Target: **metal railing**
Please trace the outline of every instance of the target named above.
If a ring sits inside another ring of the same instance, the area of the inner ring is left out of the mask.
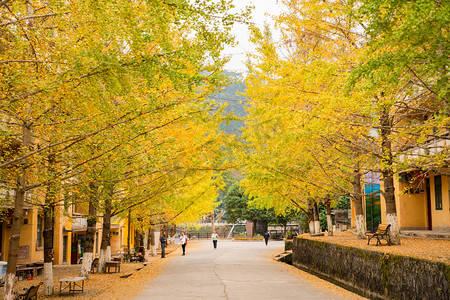
[[[187,235],[189,239],[211,239],[211,234],[213,233],[207,232],[189,233],[188,231]],[[217,233],[220,239],[226,238],[226,233]]]

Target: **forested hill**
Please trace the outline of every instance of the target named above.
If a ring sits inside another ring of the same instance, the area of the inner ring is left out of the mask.
[[[229,71],[224,71],[224,74],[228,76],[233,79],[233,83],[227,86],[219,93],[212,94],[209,98],[215,99],[217,103],[222,104],[227,103],[228,105],[225,112],[227,114],[233,114],[239,118],[245,117],[247,114],[244,107],[246,104],[246,98],[238,94],[246,92],[246,88],[243,77],[241,74]],[[244,121],[236,120],[232,120],[227,123],[223,122],[220,127],[224,131],[228,134],[235,134],[239,137],[241,134],[240,129],[245,126]]]

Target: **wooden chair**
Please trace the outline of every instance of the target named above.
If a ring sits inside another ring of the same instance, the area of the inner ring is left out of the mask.
[[[37,295],[39,287],[44,283],[42,282],[39,283],[39,284],[35,286],[31,286],[26,292],[22,294],[18,294],[16,298],[14,299],[18,300],[22,300],[37,299]]]
[[[91,272],[94,273],[95,273],[94,268],[97,268],[97,272],[98,270],[98,269],[99,258],[95,258],[92,263],[91,268]]]
[[[389,234],[390,224],[379,224],[377,228],[376,232],[372,233],[366,233],[366,235],[368,238],[368,244],[366,245],[369,245],[370,241],[372,238],[376,238],[377,239],[377,243],[376,246],[383,243],[381,243],[381,239],[383,239],[387,241],[387,245],[391,245],[390,237]]]

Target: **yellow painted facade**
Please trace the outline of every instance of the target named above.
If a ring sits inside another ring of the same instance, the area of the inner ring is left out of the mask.
[[[53,241],[54,255],[54,264],[75,264],[79,262],[82,250],[81,245],[84,245],[84,241],[86,232],[85,229],[73,228],[73,223],[75,219],[67,216],[71,214],[71,208],[64,213],[63,207],[57,207],[55,212],[54,221],[54,237]],[[38,262],[43,262],[44,253],[43,240],[43,219],[38,227],[38,215],[43,213],[37,207],[25,209],[24,222],[21,231],[19,258],[18,263],[20,264]],[[111,230],[111,253],[115,255],[123,251],[127,246],[127,228],[124,229],[124,221],[119,218],[115,218],[112,223]],[[9,242],[9,238],[11,234],[10,224],[10,220],[1,221],[0,240],[1,240],[0,247],[1,259],[6,261],[8,257]],[[94,255],[98,256],[100,252],[102,233],[102,219],[97,222],[97,229],[94,242]],[[134,245],[134,229],[132,225],[132,233],[130,242],[132,248]],[[42,236],[38,240],[38,231]]]
[[[450,198],[449,200],[450,188],[449,183],[450,177],[445,175],[433,174],[429,174],[428,180],[423,178],[424,184],[414,189],[407,189],[407,183],[403,183],[395,179],[396,203],[397,213],[399,224],[401,230],[423,230],[446,231],[450,231]],[[441,182],[442,208],[436,208],[436,189],[439,190],[435,183],[436,176],[440,176]],[[383,196],[381,199],[382,223],[387,223],[385,202]],[[426,181],[428,181],[429,189],[427,186]]]
[[[38,211],[37,207],[32,209],[26,209],[24,215],[24,223],[21,229],[21,233],[19,245],[20,249],[18,259],[18,263],[23,263],[39,261],[43,260],[43,248],[38,247],[37,242],[37,231]],[[11,221],[7,220],[2,223],[2,240],[1,251],[3,260],[7,260],[8,255],[9,251],[9,238],[11,234],[10,223]]]
[[[42,262],[44,257],[43,234],[43,224],[39,209],[36,207],[24,210],[24,223],[22,226],[21,231],[19,255],[18,263]],[[55,216],[54,239],[54,264],[59,264],[68,263],[70,256],[70,249],[71,233],[66,230],[70,228],[71,224],[63,214],[57,211]],[[3,260],[7,260],[9,249],[9,238],[11,234],[10,224],[10,220],[6,220],[0,224],[2,224],[1,229],[1,235],[2,239],[0,252],[1,252]],[[40,226],[38,225],[39,221],[38,218],[41,218]],[[40,234],[40,239],[38,239],[38,234]]]
[[[449,183],[449,176],[445,176],[441,175],[442,195],[442,206],[439,210],[436,206],[435,196],[436,189],[434,188],[436,184],[435,181],[437,176],[431,176],[431,208],[432,214],[431,218],[432,228],[436,230],[450,230],[450,202],[449,195],[450,191],[448,181]]]
[[[129,225],[128,220],[124,220],[123,223],[122,237],[121,244],[121,248],[125,251],[129,250],[128,249],[128,242],[129,242],[130,245],[130,249],[132,249],[134,248],[135,228],[132,223],[130,226],[131,226],[129,229]],[[128,240],[128,232],[130,232],[130,237],[129,241]]]

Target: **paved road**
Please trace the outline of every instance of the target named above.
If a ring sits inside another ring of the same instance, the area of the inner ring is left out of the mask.
[[[269,241],[269,245],[265,246],[262,242],[238,242],[219,240],[218,249],[214,250],[211,241],[198,241],[201,245],[195,245],[196,250],[190,251],[188,246],[186,256],[181,256],[178,251],[171,254],[171,258],[167,260],[168,265],[165,271],[152,281],[142,294],[134,299],[136,300],[149,299],[216,299],[244,300],[259,299],[344,299],[339,296],[319,289],[299,277],[287,272],[283,265],[272,260],[270,254],[283,247],[284,242]]]

